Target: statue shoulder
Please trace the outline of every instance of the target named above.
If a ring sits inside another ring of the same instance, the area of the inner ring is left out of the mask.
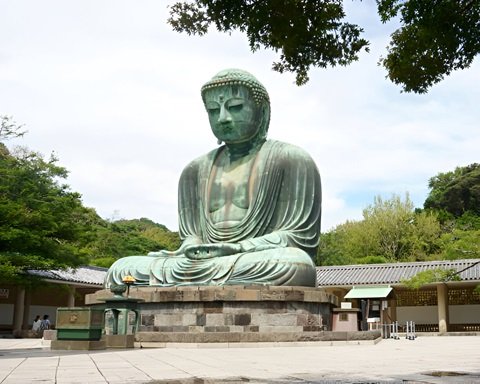
[[[181,178],[194,174],[196,174],[201,170],[206,167],[210,168],[220,148],[217,148],[193,160],[183,169]]]
[[[314,160],[312,158],[308,152],[301,148],[295,145],[275,140],[266,140],[264,147],[266,151],[269,151],[276,161],[285,160],[292,161],[296,161],[315,164]]]

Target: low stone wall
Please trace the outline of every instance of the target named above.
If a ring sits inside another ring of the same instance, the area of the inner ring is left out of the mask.
[[[337,297],[326,293],[321,289],[305,287],[234,286],[210,287],[178,287],[170,288],[148,287],[131,288],[129,297],[144,300],[136,306],[140,314],[140,323],[135,335],[136,342],[174,342],[197,343],[215,342],[282,341],[322,340],[325,331],[331,330],[331,308],[338,305]],[[92,305],[101,305],[102,300],[113,297],[110,292],[104,290],[88,296],[85,301]]]
[[[381,333],[377,329],[376,331],[340,332],[323,331],[317,332],[269,332],[265,333],[259,332],[211,332],[199,333],[177,332],[140,332],[135,335],[135,341],[139,343],[141,347],[158,346],[158,343],[240,343],[259,342],[263,343],[302,342],[328,342],[332,343],[341,342],[359,343],[367,341],[374,342],[381,340]]]

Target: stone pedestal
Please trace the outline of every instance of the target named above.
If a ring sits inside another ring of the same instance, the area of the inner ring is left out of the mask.
[[[232,286],[215,287],[207,286],[204,287],[174,287],[170,288],[150,287],[132,287],[129,297],[143,300],[137,306],[140,317],[139,327],[134,339],[141,344],[151,342],[182,342],[186,343],[227,342],[261,342],[321,340],[325,331],[331,330],[331,308],[338,305],[337,297],[326,293],[321,289],[305,287]],[[86,304],[102,306],[103,302],[114,296],[111,292],[105,290],[86,296]]]
[[[119,335],[105,335],[104,338],[106,345],[107,348],[134,348],[134,335],[121,334]]]
[[[51,350],[101,350],[106,349],[106,345],[105,340],[52,340],[50,346]]]

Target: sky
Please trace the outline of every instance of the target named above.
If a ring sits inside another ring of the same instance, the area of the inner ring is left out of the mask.
[[[263,83],[270,95],[272,114],[268,138],[289,142],[305,149],[312,156],[321,174],[323,191],[322,232],[328,231],[347,220],[361,220],[363,209],[372,204],[375,196],[409,195],[416,207],[422,207],[428,192],[428,180],[437,174],[479,161],[480,65],[477,59],[468,70],[456,72],[434,87],[425,95],[407,94],[387,79],[385,70],[377,65],[397,24],[380,22],[372,0],[345,3],[349,20],[361,25],[370,44],[370,53],[361,53],[359,61],[345,67],[311,70],[309,84],[298,88],[293,74],[280,74],[270,69],[278,54],[267,49],[251,53],[246,37],[240,33],[222,34],[213,31],[204,37],[175,33],[167,23],[169,1],[155,0],[0,0],[0,115],[10,115],[29,132],[22,138],[8,142],[9,146],[22,145],[48,156],[53,152],[70,173],[67,182],[73,191],[81,193],[84,204],[106,219],[129,219],[146,217],[177,231],[177,184],[182,169],[192,160],[216,147],[216,140],[211,132],[200,94],[200,87],[223,68],[239,68],[249,71]]]

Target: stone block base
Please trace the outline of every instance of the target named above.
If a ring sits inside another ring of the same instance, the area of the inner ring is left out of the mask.
[[[44,340],[57,340],[57,330],[44,330],[42,336]]]
[[[327,342],[331,343],[342,342],[347,342],[352,344],[369,341],[376,342],[381,339],[380,331],[352,332],[338,332],[322,331],[320,332],[271,332],[267,333],[235,332],[201,333],[179,333],[171,332],[167,333],[159,332],[140,332],[136,334],[136,341],[143,347],[147,347],[156,343],[188,343],[192,344],[203,343],[272,343],[297,342]]]
[[[337,297],[326,293],[323,289],[304,287],[235,286],[175,287],[171,288],[149,287],[136,287],[130,289],[130,297],[144,300],[135,305],[140,317],[140,321],[135,333],[135,341],[140,342],[211,343],[296,341],[321,340],[324,331],[331,330],[331,308],[338,305]],[[87,297],[87,303],[98,305],[104,300],[113,296],[109,291],[103,290]],[[107,304],[113,308],[115,303],[111,301]]]
[[[106,349],[106,342],[103,340],[98,341],[78,340],[52,340],[50,346],[51,350],[101,350]]]
[[[104,338],[106,345],[107,348],[134,348],[134,335],[105,335]]]

